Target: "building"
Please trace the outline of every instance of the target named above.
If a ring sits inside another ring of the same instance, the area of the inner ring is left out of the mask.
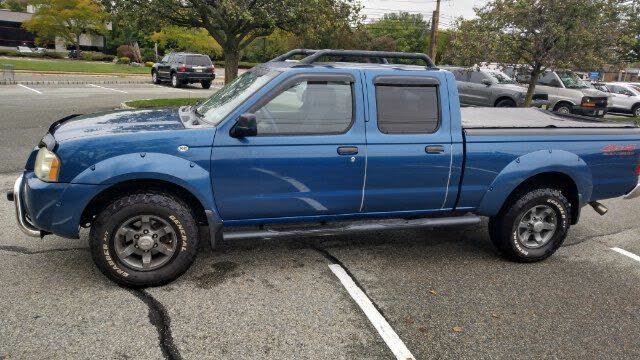
[[[3,9],[0,9],[0,47],[13,47],[25,45],[32,47],[34,46],[35,35],[27,31],[21,27],[23,22],[32,18],[34,10],[33,6],[28,6],[26,12],[16,12]],[[88,51],[102,51],[106,45],[106,40],[104,36],[91,34],[82,34],[80,38],[80,49]],[[56,37],[55,42],[55,51],[66,51],[68,47],[61,38]],[[107,27],[111,29],[111,23]]]

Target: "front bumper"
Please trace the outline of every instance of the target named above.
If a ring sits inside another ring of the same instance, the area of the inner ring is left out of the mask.
[[[584,107],[579,105],[575,105],[573,108],[573,113],[575,114],[594,117],[600,117],[605,116],[608,110],[606,107],[599,107],[601,108],[595,107]]]
[[[43,232],[39,229],[35,227],[27,217],[24,206],[22,201],[23,191],[23,177],[22,175],[15,181],[14,185],[13,190],[7,193],[7,199],[14,202],[15,208],[16,217],[20,230],[25,234],[32,237],[39,237],[43,235]]]
[[[623,199],[628,200],[640,197],[640,183],[638,183],[634,189],[625,195],[624,194]]]

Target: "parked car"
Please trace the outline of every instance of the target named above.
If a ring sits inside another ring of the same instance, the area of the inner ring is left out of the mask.
[[[215,241],[248,238],[341,234],[357,231],[478,224],[481,216],[490,216],[489,233],[492,241],[505,256],[519,262],[538,262],[550,256],[561,246],[571,225],[577,223],[583,206],[590,204],[602,215],[607,209],[596,201],[621,196],[630,199],[640,196],[640,129],[634,124],[595,122],[536,109],[459,108],[458,93],[452,73],[437,68],[425,54],[337,50],[294,50],[241,75],[199,105],[180,109],[124,110],[66,117],[53,123],[40,143],[29,156],[24,171],[7,197],[15,203],[19,228],[29,236],[52,234],[78,239],[80,227],[89,227],[90,252],[98,268],[108,277],[123,286],[153,286],[168,283],[183,274],[194,260],[201,240]],[[427,65],[377,64],[318,62],[325,57],[337,57],[422,59]],[[308,55],[298,62],[285,61],[297,55]]]
[[[547,94],[549,99],[549,108],[557,112],[564,114],[576,114],[595,117],[602,117],[607,113],[608,101],[608,94],[593,88],[570,70],[564,70],[552,71],[550,70],[541,75],[538,80],[536,86],[536,91],[542,93]],[[513,67],[509,67],[505,72],[513,77],[524,79]]]
[[[20,53],[31,53],[33,52],[32,49],[27,46],[17,46],[16,49],[17,52]]]
[[[453,73],[456,80],[461,104],[464,105],[494,107],[520,107],[524,105],[527,89],[517,83],[502,71],[491,69],[455,68],[446,68]],[[534,93],[532,106],[545,108],[548,104],[548,97],[546,94]]]
[[[605,93],[609,93],[610,92],[605,83],[597,82],[592,82],[591,85],[594,88]]]
[[[640,117],[640,89],[637,88],[627,83],[617,82],[612,82],[610,83],[606,83],[606,86],[612,95],[610,104],[609,105],[609,109],[611,112],[631,114],[636,117]]]
[[[215,67],[207,55],[184,53],[175,53],[164,56],[161,61],[153,65],[151,71],[152,79],[155,84],[159,84],[164,81],[170,81],[173,87],[180,87],[185,84],[196,83],[200,83],[204,89],[209,89],[215,77]]]
[[[82,50],[70,50],[68,53],[68,58],[71,59],[78,59],[82,57]]]

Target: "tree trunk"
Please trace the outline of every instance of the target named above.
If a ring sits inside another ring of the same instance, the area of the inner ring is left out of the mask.
[[[225,58],[225,83],[228,83],[234,79],[238,76],[238,69],[240,56],[240,52],[237,47],[227,48],[223,49]]]
[[[535,63],[535,64],[531,71],[530,76],[531,74],[530,80],[527,91],[524,104],[523,106],[526,107],[530,107],[531,105],[533,96],[535,92],[535,89],[537,81],[541,72],[541,64],[537,63]]]

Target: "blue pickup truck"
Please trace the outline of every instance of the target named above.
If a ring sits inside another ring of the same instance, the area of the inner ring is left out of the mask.
[[[588,204],[603,215],[607,210],[598,200],[622,196],[630,199],[640,196],[639,128],[631,124],[607,123],[550,113],[539,109],[460,109],[455,80],[450,72],[438,69],[425,54],[305,49],[290,52],[245,73],[198,105],[177,109],[127,110],[66,117],[54,123],[29,157],[24,171],[7,197],[15,203],[19,228],[34,238],[50,234],[79,239],[79,227],[90,227],[90,250],[95,263],[106,276],[122,285],[135,287],[164,285],[182,275],[194,260],[201,240],[212,242],[248,238],[315,235],[413,227],[461,226],[480,222],[480,216],[489,217],[489,235],[500,253],[514,261],[533,262],[547,258],[561,246],[571,225],[578,222],[582,208]],[[388,63],[391,58],[426,62],[425,66]]]

